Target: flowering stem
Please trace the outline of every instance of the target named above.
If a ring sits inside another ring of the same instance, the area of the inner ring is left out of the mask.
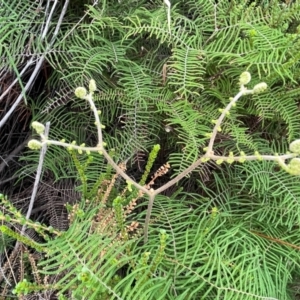
[[[209,155],[212,153],[213,153],[213,148],[215,139],[221,125],[226,115],[229,114],[230,109],[234,106],[241,96],[252,93],[252,90],[247,90],[242,84],[240,91],[235,97],[231,99],[230,103],[227,105],[225,109],[222,109],[222,112],[220,116],[216,122],[214,127],[213,130],[212,134],[210,138],[209,144],[206,151],[206,154]]]
[[[295,157],[300,153],[300,141],[295,141],[291,148],[290,148],[293,153],[279,156],[277,155],[261,155],[259,154],[247,156],[242,152],[240,156],[233,156],[233,152],[228,156],[223,156],[215,155],[213,151],[214,142],[218,132],[221,130],[221,125],[224,119],[229,113],[230,109],[234,106],[241,96],[263,92],[268,86],[264,83],[257,84],[252,90],[248,90],[245,86],[251,79],[249,72],[243,72],[240,78],[240,90],[225,108],[221,110],[221,115],[215,122],[214,120],[215,125],[211,134],[208,146],[204,155],[174,178],[156,190],[147,188],[143,185],[136,182],[129,177],[114,161],[109,154],[104,148],[103,138],[101,130],[102,126],[100,121],[99,114],[93,100],[93,92],[97,89],[94,81],[90,81],[90,93],[86,95],[86,91],[83,87],[77,88],[77,96],[88,101],[94,114],[97,128],[98,138],[98,142],[96,147],[88,147],[71,144],[60,141],[48,140],[46,135],[42,132],[37,132],[40,134],[42,142],[34,140],[32,144],[32,149],[37,149],[45,144],[50,145],[50,144],[78,150],[78,151],[97,152],[101,153],[118,174],[135,187],[149,196],[148,206],[144,229],[144,241],[147,242],[148,238],[148,229],[153,205],[156,196],[178,182],[184,177],[197,168],[201,164],[210,159],[216,161],[219,163],[226,162],[231,163],[239,161],[240,162],[258,160],[276,161],[283,169],[294,175],[300,174],[300,159]],[[36,130],[43,131],[41,126],[44,126],[35,122],[34,126]],[[284,161],[288,159],[292,159],[290,164],[286,165]]]
[[[99,151],[103,151],[103,145],[102,132],[100,120],[98,112],[96,107],[92,98],[92,93],[89,93],[86,97],[86,99],[89,103],[94,114],[96,126],[97,127],[98,139],[98,144],[97,146],[101,148]]]

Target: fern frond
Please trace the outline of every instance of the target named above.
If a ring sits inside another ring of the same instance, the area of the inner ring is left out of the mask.
[[[250,231],[252,224],[244,221],[241,214],[240,219],[234,218],[235,210],[228,211],[229,206],[216,206],[215,200],[220,197],[220,201],[227,192],[223,190],[221,194],[215,193],[215,199],[200,198],[196,194],[192,199],[183,201],[159,198],[155,205],[152,228],[152,235],[157,227],[164,226],[173,241],[168,244],[165,259],[160,267],[161,274],[170,274],[170,267],[174,276],[170,288],[167,299],[173,299],[175,295],[179,299],[186,297],[193,299],[208,298],[212,297],[217,299],[221,297],[228,299],[265,299],[269,297],[291,299],[288,294],[287,285],[291,278],[291,273],[293,269],[288,267],[288,259],[284,256],[289,254],[290,249],[281,244],[272,244],[273,248],[278,250],[276,258],[274,252],[264,252],[265,247],[270,247],[269,241],[254,234]],[[275,280],[273,274],[281,277],[280,289],[276,288],[279,283]],[[278,236],[279,232],[269,232],[270,236]],[[245,278],[241,279],[239,274],[247,274],[245,284]],[[148,247],[156,247],[149,241]],[[288,257],[296,263],[296,258]],[[213,207],[217,207],[215,213]],[[226,231],[221,229],[226,227]]]
[[[255,100],[255,105],[258,109],[258,113],[266,119],[280,123],[280,121],[285,123],[287,127],[288,133],[287,137],[289,142],[299,137],[300,128],[299,119],[299,110],[295,101],[295,99],[299,93],[299,89],[292,89],[288,91],[282,92],[281,88],[273,88],[271,94],[263,95]]]
[[[168,117],[165,120],[167,124],[174,128],[178,139],[177,146],[181,151],[180,153],[172,153],[170,156],[170,163],[176,172],[180,172],[198,158],[205,144],[206,138],[204,134],[211,131],[208,125],[210,119],[208,115],[204,116],[199,110],[193,108],[192,105],[184,100],[176,99],[166,104],[165,111]]]
[[[201,85],[201,80],[205,73],[205,56],[202,51],[197,49],[192,49],[187,47],[185,48],[177,48],[173,50],[173,53],[169,60],[168,85],[170,86],[174,86],[176,90],[174,92],[179,94],[183,97],[187,97],[191,94],[196,93],[194,94],[199,95],[199,91],[204,88],[202,83]]]

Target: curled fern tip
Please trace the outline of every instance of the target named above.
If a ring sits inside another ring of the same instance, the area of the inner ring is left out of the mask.
[[[248,72],[247,71],[243,72],[240,76],[240,78],[239,81],[240,85],[244,85],[248,84],[251,80],[251,74]]]
[[[83,99],[85,98],[87,94],[87,90],[83,87],[78,87],[77,89],[76,87],[75,93],[76,97],[81,98],[79,99]]]

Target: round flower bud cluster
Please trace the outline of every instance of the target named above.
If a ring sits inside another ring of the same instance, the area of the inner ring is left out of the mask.
[[[40,141],[33,139],[28,142],[28,147],[33,150],[37,150],[41,149],[42,145],[42,143]]]
[[[252,92],[253,90],[253,94],[257,94],[263,92],[267,89],[267,84],[265,82],[261,82],[263,83],[260,83],[254,86]]]
[[[291,143],[289,148],[292,153],[300,154],[300,140],[296,140]]]
[[[31,125],[34,130],[35,128],[35,131],[39,134],[43,134],[45,130],[45,126],[42,124],[36,121],[34,121]]]
[[[89,83],[89,91],[92,93],[96,91],[96,89],[97,89],[95,80],[91,79]]]
[[[294,158],[289,162],[287,172],[291,174],[292,175],[300,175],[300,158]]]
[[[83,99],[85,98],[87,94],[87,90],[83,87],[78,87],[77,89],[76,87],[75,94],[78,98]]]
[[[248,84],[251,80],[251,74],[247,71],[244,72],[240,75],[239,82],[240,85],[244,85]]]

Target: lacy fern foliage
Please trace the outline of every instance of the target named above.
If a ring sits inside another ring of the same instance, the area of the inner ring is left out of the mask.
[[[70,177],[84,199],[70,208],[70,228],[42,244],[49,256],[43,258],[39,266],[42,275],[53,280],[45,286],[40,280],[33,290],[47,289],[65,299],[69,297],[95,299],[251,299],[295,299],[289,285],[299,277],[299,178],[285,173],[299,175],[299,152],[286,153],[289,143],[300,138],[299,105],[299,33],[300,1],[265,0],[261,1],[196,0],[148,1],[99,1],[85,6],[84,16],[77,21],[72,7],[57,40],[44,58],[52,69],[46,84],[57,92],[41,94],[37,103],[29,102],[34,121],[51,122],[50,140],[36,140],[34,147],[64,139],[63,146],[73,148],[70,153],[54,145],[49,146],[44,165],[46,177],[49,173],[56,181]],[[17,73],[25,55],[19,55],[20,49],[44,52],[47,46],[35,38],[26,40],[11,18],[21,19],[25,31],[34,31],[33,36],[42,29],[29,27],[36,17],[42,25],[44,18],[37,3],[20,6],[19,1],[11,1],[17,14],[4,14],[6,25],[1,29],[4,39],[1,55],[7,53],[7,39],[11,40],[11,50],[8,56],[8,69]],[[156,197],[152,214],[145,215],[145,195],[151,196],[150,190],[163,186],[157,179],[161,174],[175,177],[191,165],[202,166],[209,158],[211,162],[200,169],[201,180],[196,172],[181,181],[182,193],[176,185]],[[133,159],[142,153],[146,157],[157,143],[161,150],[157,156],[156,171],[148,167],[146,179]],[[20,160],[24,164],[19,173],[20,182],[35,171],[39,154],[30,150]],[[95,102],[85,102],[88,93],[79,99],[69,93],[79,86],[87,86],[92,77],[99,89],[92,92]],[[248,70],[252,77],[248,90],[237,103],[231,97],[241,92],[238,76]],[[93,103],[100,112],[102,139],[98,140],[95,128],[95,110],[89,110]],[[140,227],[146,216],[150,228],[148,242],[143,245]],[[127,183],[118,178],[127,165]],[[90,155],[88,145],[95,146],[100,153]],[[32,288],[28,282],[23,281],[17,288]],[[117,174],[113,173],[108,157],[112,157]],[[254,90],[264,88],[269,87],[263,94],[256,95]],[[13,222],[19,224],[23,219],[14,218]],[[228,114],[217,124],[225,110]],[[6,226],[8,220],[0,215]],[[136,190],[140,181],[141,193]],[[2,3],[2,11],[8,4]]]

